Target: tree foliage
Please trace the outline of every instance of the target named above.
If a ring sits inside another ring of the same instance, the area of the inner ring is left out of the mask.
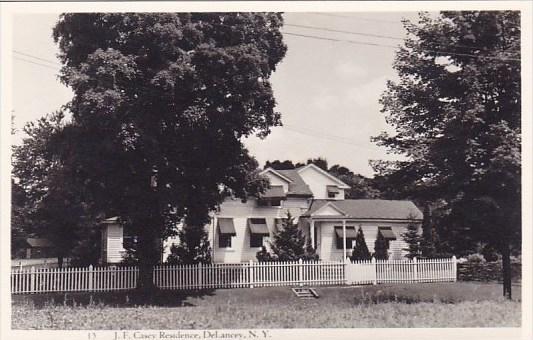
[[[298,225],[294,220],[294,218],[288,210],[287,217],[283,219],[280,227],[274,234],[270,246],[272,255],[271,258],[276,261],[296,261],[301,259],[304,260],[317,260],[318,256],[313,248]],[[269,257],[261,255],[263,260]]]
[[[295,168],[296,167],[291,160],[286,160],[282,161],[278,160],[273,160],[275,161],[266,161],[265,166],[264,164],[264,169],[271,168],[277,170],[290,170]]]
[[[373,257],[374,257],[379,260],[387,260],[389,256],[388,257],[388,252],[389,246],[388,242],[383,236],[380,232],[378,232],[374,247],[375,253],[374,251]]]
[[[211,263],[211,247],[208,240],[207,231],[203,228],[199,228],[195,226],[188,226],[186,225],[178,231],[178,235],[179,241],[177,245],[173,245],[170,249],[171,253],[168,258],[167,262],[171,264],[190,264],[201,263],[206,264]]]
[[[511,297],[509,255],[511,247],[520,246],[520,173],[521,112],[520,95],[520,11],[469,11],[464,12],[442,12],[436,17],[422,13],[418,23],[404,22],[408,33],[404,46],[397,53],[394,65],[400,79],[395,82],[389,81],[381,100],[387,122],[395,128],[395,134],[383,133],[374,140],[392,152],[404,155],[407,160],[399,162],[381,162],[374,164],[381,176],[385,176],[390,187],[396,187],[404,197],[417,197],[419,201],[444,200],[445,222],[450,234],[489,242],[502,252],[504,260],[504,295]]]
[[[407,226],[407,230],[401,235],[403,239],[407,245],[407,248],[402,249],[408,252],[406,256],[411,259],[415,257],[419,257],[421,254],[421,243],[423,239],[419,232],[419,228],[416,224],[412,223]]]
[[[355,247],[354,247],[350,258],[352,261],[356,261],[367,260],[371,259],[371,255],[368,249],[365,239],[363,231],[361,227],[360,226],[357,232],[355,241],[356,241]]]
[[[200,228],[209,221],[209,215],[229,194],[243,198],[264,190],[267,181],[257,177],[257,164],[240,139],[255,133],[262,138],[270,132],[270,127],[280,124],[280,114],[274,110],[275,104],[269,78],[287,51],[280,32],[283,21],[280,13],[73,13],[62,15],[54,30],[54,39],[59,45],[62,64],[61,81],[74,90],[74,97],[67,107],[72,111],[73,122],[63,136],[69,142],[63,153],[66,159],[76,171],[76,178],[97,198],[96,203],[110,214],[120,216],[122,224],[138,235],[138,250],[140,268],[139,287],[151,289],[151,268],[159,259],[159,238],[175,234],[177,223],[183,219],[190,228]],[[189,244],[187,249],[197,249],[201,244]],[[200,242],[201,237],[191,236],[191,242]]]
[[[57,151],[60,147],[58,136],[62,133],[66,125],[63,112],[59,111],[47,115],[34,122],[28,123],[24,128],[25,135],[22,144],[13,148],[13,176],[18,182],[12,189],[12,194],[14,199],[12,229],[12,236],[19,234],[47,238],[53,243],[60,267],[65,257],[72,257],[74,262],[82,258],[94,264],[99,253],[92,236],[95,232],[96,217],[91,209],[90,197],[84,194],[83,188],[72,181],[72,169],[65,165]]]

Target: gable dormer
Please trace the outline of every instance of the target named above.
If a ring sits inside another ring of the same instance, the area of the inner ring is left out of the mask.
[[[289,190],[289,185],[292,181],[291,179],[277,171],[271,168],[268,168],[263,171],[260,174],[268,178],[270,183],[270,187],[273,188],[277,188],[281,187],[283,194],[286,194]]]
[[[344,190],[351,188],[348,185],[312,163],[298,169],[298,173],[309,187],[313,194],[313,199],[320,199],[341,200],[345,199]]]

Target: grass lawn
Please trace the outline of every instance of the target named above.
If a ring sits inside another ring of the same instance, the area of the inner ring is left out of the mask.
[[[503,301],[501,285],[464,282],[456,283],[404,284],[352,287],[323,287],[315,288],[321,298],[309,300],[302,300],[296,297],[288,287],[280,287],[245,289],[229,289],[188,293],[174,291],[161,293],[149,304],[138,304],[130,293],[94,294],[60,294],[13,296],[12,313],[12,329],[212,329],[245,328],[324,328],[391,327],[520,327],[521,321],[520,286],[513,286],[514,301]]]

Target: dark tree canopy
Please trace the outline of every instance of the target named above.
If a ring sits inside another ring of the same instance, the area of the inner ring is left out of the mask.
[[[272,161],[266,161],[264,168],[264,169],[271,168],[277,170],[290,170],[295,168],[296,167],[291,160],[279,161],[281,160],[276,160]]]
[[[68,106],[73,115],[73,122],[65,132],[66,147],[63,154],[76,170],[77,177],[91,192],[102,209],[106,209],[108,214],[118,215],[125,226],[132,228],[139,237],[137,252],[143,273],[158,260],[158,238],[174,233],[176,224],[183,219],[189,225],[199,228],[209,221],[209,214],[228,195],[245,198],[265,189],[266,181],[257,177],[257,163],[240,140],[254,133],[263,138],[270,132],[270,127],[280,124],[280,113],[275,111],[275,102],[269,78],[287,51],[280,32],[283,21],[280,13],[91,13],[87,14],[63,14],[54,30],[54,37],[60,48],[60,58],[64,65],[61,71],[61,80],[74,90],[74,97]],[[187,249],[194,249],[203,236],[197,232]],[[140,280],[148,285],[151,279],[145,274]]]
[[[60,267],[66,256],[73,258],[74,264],[79,258],[83,258],[95,265],[98,252],[94,242],[89,241],[93,231],[95,217],[91,214],[89,197],[84,197],[84,189],[72,181],[72,171],[62,161],[56,151],[58,146],[58,137],[66,126],[63,113],[59,111],[47,115],[34,122],[28,123],[24,128],[25,135],[22,144],[13,148],[13,176],[18,182],[12,189],[14,201],[13,209],[12,234],[47,238],[53,243]]]
[[[392,152],[404,155],[407,159],[401,162],[380,162],[375,164],[375,168],[388,185],[397,189],[396,193],[404,197],[416,197],[419,202],[442,200],[444,205],[446,225],[461,236],[490,242],[502,253],[504,260],[504,292],[510,297],[510,274],[509,257],[510,248],[520,246],[521,209],[520,205],[521,149],[520,11],[469,11],[465,12],[442,12],[436,17],[421,13],[419,23],[405,22],[408,34],[405,44],[397,53],[394,65],[400,79],[396,82],[389,81],[381,101],[387,122],[395,128],[395,134],[383,133],[374,140]]]

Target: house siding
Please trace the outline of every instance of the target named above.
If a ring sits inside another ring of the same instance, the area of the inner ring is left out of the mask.
[[[276,175],[271,173],[272,172],[266,172],[265,175],[269,180],[271,186],[282,186],[285,193],[288,192],[289,188],[289,183],[285,180]]]
[[[333,185],[337,186],[339,183],[335,182],[316,170],[311,167],[304,169],[299,173],[302,178],[308,185],[310,189],[313,194],[314,199],[328,199],[327,186],[329,185]],[[345,198],[343,189],[339,189],[339,192],[333,200],[342,200]]]
[[[122,261],[125,250],[123,247],[123,227],[118,224],[107,224],[107,237],[106,252],[107,254],[105,262],[114,264],[119,263]]]
[[[250,247],[250,231],[248,225],[248,218],[265,218],[270,234],[269,240],[275,231],[275,218],[286,217],[286,212],[290,207],[292,212],[292,205],[279,207],[258,207],[255,199],[250,199],[243,203],[239,200],[226,200],[221,206],[210,229],[210,240],[213,247],[215,262],[234,263],[244,262],[252,260],[256,261],[256,254],[260,249],[260,247]],[[232,248],[219,248],[218,231],[216,223],[216,218],[232,218],[237,236],[232,237]],[[295,200],[294,207],[298,207],[300,203]]]
[[[389,259],[402,259],[408,253],[402,249],[408,247],[401,235],[407,230],[408,222],[373,221],[355,222],[347,222],[346,227],[355,227],[356,232],[361,225],[365,238],[366,244],[370,253],[374,253],[374,246],[377,235],[378,227],[390,226],[398,239],[394,241],[390,241],[389,252]],[[336,226],[343,226],[341,221],[331,222],[315,222],[315,227],[319,227],[319,235],[317,247],[320,251],[319,255],[322,260],[343,260],[343,249],[336,249],[336,238],[334,228]]]

